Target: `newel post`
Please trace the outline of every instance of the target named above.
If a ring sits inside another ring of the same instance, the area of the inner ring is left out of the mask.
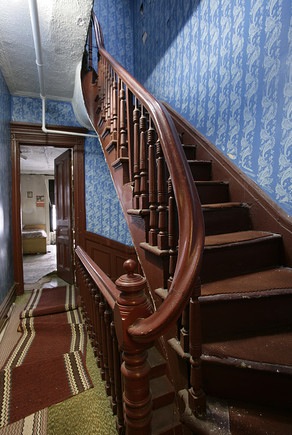
[[[147,363],[147,349],[150,345],[134,342],[128,333],[128,329],[137,319],[148,317],[152,311],[150,303],[145,294],[146,280],[141,275],[133,273],[136,267],[136,262],[133,260],[127,260],[124,264],[124,268],[127,273],[116,280],[116,286],[121,292],[114,309],[114,317],[117,339],[122,353],[123,361],[121,369],[124,383],[123,401],[124,403],[124,414],[126,430],[126,435],[149,435],[151,432],[151,423],[152,401],[149,385],[149,367]]]

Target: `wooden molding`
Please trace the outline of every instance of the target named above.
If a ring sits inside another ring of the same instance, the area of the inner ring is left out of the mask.
[[[33,124],[17,122],[11,122],[12,172],[12,214],[13,236],[14,268],[14,277],[17,294],[22,294],[24,290],[22,252],[21,224],[20,211],[20,145],[43,146],[51,146],[63,148],[71,148],[73,152],[74,194],[74,211],[75,233],[76,244],[83,246],[83,234],[85,230],[85,196],[84,173],[84,138],[80,136],[63,135],[56,133],[44,133],[40,124]],[[79,133],[83,133],[88,131],[84,128],[56,126],[47,126],[51,129],[62,131],[64,130]]]
[[[16,288],[15,283],[10,289],[6,295],[0,306],[0,332],[8,319],[7,316],[8,313],[10,308],[16,297]]]

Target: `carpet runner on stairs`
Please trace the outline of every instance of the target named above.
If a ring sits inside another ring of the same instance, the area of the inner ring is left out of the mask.
[[[63,286],[54,288],[38,290],[33,292],[25,308],[20,315],[20,328],[22,335],[0,372],[0,428],[30,415],[53,404],[57,403],[86,390],[93,386],[85,365],[86,335],[86,329],[82,322],[82,318],[77,306],[74,286]]]

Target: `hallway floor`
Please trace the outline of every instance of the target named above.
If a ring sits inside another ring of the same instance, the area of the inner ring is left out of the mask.
[[[85,435],[116,435],[115,418],[112,413],[109,400],[105,392],[105,388],[100,376],[89,340],[88,339],[86,362],[87,368],[95,388],[91,389],[50,407],[40,411],[44,427],[37,432],[38,435],[80,435],[81,433]],[[21,333],[17,331],[19,323],[19,315],[26,305],[31,295],[32,288],[25,290],[23,295],[17,297],[11,309],[7,323],[0,335],[0,370],[2,369],[8,357],[18,341],[21,337]],[[33,288],[53,288],[62,285],[67,284],[55,274],[51,274],[45,283],[42,278]],[[6,435],[19,434],[18,427],[18,421],[0,429],[0,435]],[[26,435],[32,435],[36,433],[29,429]]]
[[[23,270],[24,278],[25,290],[29,290],[36,287],[36,282],[39,286],[40,282],[38,281],[42,280],[42,283],[50,281],[50,277],[46,276],[57,270],[56,249],[56,245],[47,245],[47,254],[39,254],[33,255],[31,254],[23,256]]]

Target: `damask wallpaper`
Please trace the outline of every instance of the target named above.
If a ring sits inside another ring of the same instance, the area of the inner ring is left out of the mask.
[[[42,102],[40,98],[35,98],[12,96],[12,121],[18,121],[32,123],[42,123]],[[80,126],[75,117],[71,102],[66,102],[47,100],[46,103],[46,125],[51,124],[51,125]]]
[[[85,177],[86,197],[86,227],[88,231],[92,232],[117,241],[126,245],[132,246],[132,240],[124,217],[121,208],[110,174],[109,170],[100,145],[97,139],[91,138],[86,139],[85,163],[86,173]]]
[[[292,214],[292,15],[292,0],[233,0],[136,0],[133,6],[135,76],[158,98],[167,102],[213,143],[253,180],[288,214]]]
[[[0,303],[3,301],[9,289],[12,287],[14,278],[13,273],[13,258],[12,247],[11,202],[11,168],[10,125],[11,113],[10,94],[1,71],[0,72],[0,153],[1,157],[0,162]]]
[[[128,0],[95,0],[94,5],[94,11],[101,25],[107,51],[133,75],[134,70],[133,67],[134,63],[133,58],[133,22],[132,5],[136,1]]]

